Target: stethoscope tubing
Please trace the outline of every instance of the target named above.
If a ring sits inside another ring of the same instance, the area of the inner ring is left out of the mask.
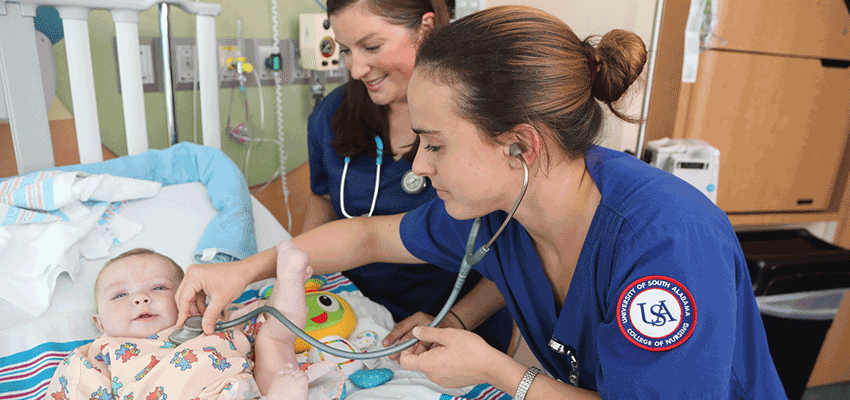
[[[380,175],[383,156],[383,142],[379,136],[375,136],[376,148],[377,155],[376,156],[376,167],[375,188],[374,186],[372,201],[369,213],[365,215],[369,217],[373,215],[379,190],[380,180]],[[348,214],[345,209],[344,200],[344,190],[348,168],[351,161],[351,157],[345,156],[344,163],[340,186],[340,208],[343,215],[347,218],[353,218],[353,216]]]
[[[453,289],[444,306],[434,319],[428,326],[435,327],[443,320],[456,301],[472,266],[480,262],[489,251],[491,245],[513,217],[527,190],[529,182],[529,176],[528,165],[520,155],[514,154],[512,145],[512,154],[518,157],[522,163],[524,170],[523,188],[507,218],[487,244],[482,246],[475,250],[475,244],[481,225],[481,218],[477,217],[473,222],[467,241],[465,252]],[[267,312],[281,322],[297,336],[319,350],[341,358],[361,360],[379,358],[400,352],[416,344],[420,339],[412,338],[404,342],[378,351],[363,353],[350,352],[332,347],[312,337],[285,317],[282,313],[270,306],[262,306],[239,318],[226,322],[217,322],[214,329],[220,331],[237,326],[263,312]]]

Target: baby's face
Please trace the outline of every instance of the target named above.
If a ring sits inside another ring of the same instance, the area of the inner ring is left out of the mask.
[[[115,262],[102,272],[99,283],[97,304],[99,313],[93,316],[99,330],[106,335],[118,337],[146,338],[176,324],[178,312],[174,296],[179,283],[174,267],[168,261],[154,255],[139,255],[128,257]]]

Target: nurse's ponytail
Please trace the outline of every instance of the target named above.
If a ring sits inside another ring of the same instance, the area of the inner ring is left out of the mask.
[[[591,38],[585,39],[584,43],[589,46],[589,53],[588,60],[590,71],[596,70],[595,78],[591,84],[593,97],[608,105],[610,110],[621,119],[631,122],[637,122],[637,120],[621,113],[612,105],[619,100],[631,85],[638,79],[646,62],[646,48],[641,38],[633,32],[622,30],[613,30],[603,35],[594,49],[590,42]]]

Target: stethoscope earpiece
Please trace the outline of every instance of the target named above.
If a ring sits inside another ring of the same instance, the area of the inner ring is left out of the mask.
[[[511,156],[519,158],[522,156],[522,150],[519,144],[517,143],[512,143],[509,148],[509,149]]]

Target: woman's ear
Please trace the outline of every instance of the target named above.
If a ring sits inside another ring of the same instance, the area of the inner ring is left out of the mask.
[[[427,12],[421,16],[421,21],[418,33],[418,38],[421,43],[427,33],[434,28],[434,12]]]
[[[528,124],[520,124],[513,129],[509,134],[514,137],[507,142],[508,150],[508,154],[510,154],[510,149],[511,144],[516,143],[520,148],[522,157],[529,166],[535,163],[540,153],[542,137],[542,133],[532,125]]]

